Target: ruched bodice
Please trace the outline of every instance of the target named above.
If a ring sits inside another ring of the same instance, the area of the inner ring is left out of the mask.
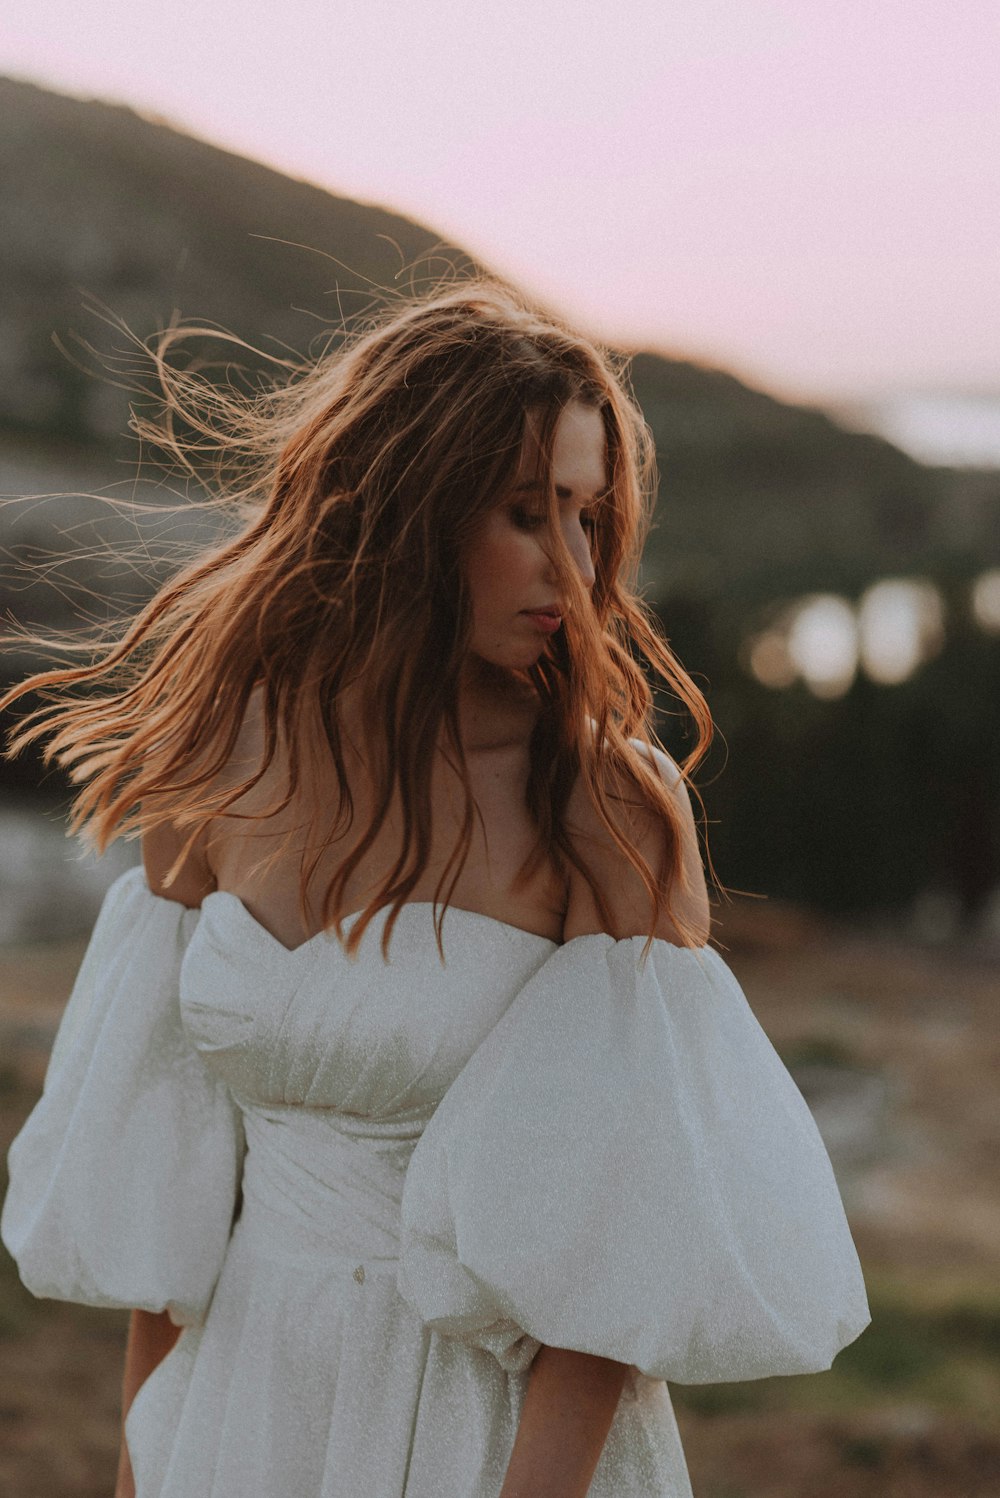
[[[535,1356],[543,1342],[624,1362],[627,1379],[588,1498],[691,1498],[666,1380],[708,1382],[823,1369],[869,1322],[863,1279],[829,1160],[807,1107],[718,952],[675,947],[596,934],[561,944],[470,911],[445,912],[441,962],[429,903],[403,906],[384,961],[380,911],[351,959],[331,933],[286,950],[231,893],[211,893],[197,912],[152,894],[136,869],[110,889],[57,1033],[42,1096],[9,1152],[10,1183],[0,1230],[26,1285],[37,1295],[166,1312],[184,1331],[135,1396],[125,1427],[139,1498],[358,1498],[498,1498]]]
[[[236,896],[221,891],[207,896],[188,943],[180,974],[180,1008],[185,1031],[212,1071],[226,1082],[243,1115],[247,1153],[243,1178],[242,1233],[266,1253],[333,1253],[394,1264],[399,1256],[401,1192],[411,1154],[438,1102],[524,984],[556,945],[540,936],[456,907],[445,914],[446,961],[442,964],[431,930],[432,907],[421,902],[403,906],[392,935],[388,963],[379,951],[386,910],[367,927],[357,955],[348,958],[334,934],[321,933],[293,950],[287,949],[253,918]]]
[[[321,933],[292,951],[285,948],[254,919],[234,895],[219,891],[206,897],[181,967],[180,998],[184,1027],[196,1048],[242,1103],[277,1102],[385,1119],[434,1106],[523,986],[556,946],[546,938],[462,909],[448,909],[444,923],[445,963],[441,962],[433,936],[432,907],[420,902],[402,907],[391,937],[388,963],[382,960],[380,944],[387,911],[381,910],[366,930],[356,957],[348,958],[334,933]]]

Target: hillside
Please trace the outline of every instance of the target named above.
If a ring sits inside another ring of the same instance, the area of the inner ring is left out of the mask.
[[[50,341],[53,330],[65,340],[72,330],[100,342],[101,324],[82,309],[84,294],[98,299],[144,337],[173,314],[219,322],[276,351],[283,343],[302,350],[337,313],[338,286],[350,311],[370,282],[391,285],[396,272],[438,243],[430,231],[389,212],[336,197],[116,106],[65,97],[25,83],[2,79],[0,97],[5,127],[0,143],[4,324],[0,358],[0,425],[82,439],[112,440],[122,429],[123,401],[73,370]],[[349,268],[340,271],[330,255]]]
[[[946,520],[952,489],[951,477],[923,466],[878,437],[845,431],[822,412],[781,402],[726,373],[639,352],[631,367],[635,393],[656,436],[661,480],[661,505],[646,553],[646,573],[657,597],[738,598],[750,602],[827,587],[854,593],[876,576],[910,566],[919,568],[950,549]]]
[[[116,106],[66,97],[23,82],[0,78],[0,103],[6,128],[0,141],[0,253],[6,267],[0,316],[0,434],[41,444],[64,443],[119,450],[127,419],[127,396],[80,371],[53,343],[53,334],[72,349],[74,333],[108,350],[117,335],[83,306],[94,297],[144,337],[175,315],[222,324],[264,348],[305,350],[346,312],[365,306],[372,286],[408,285],[407,268],[419,261],[417,275],[472,265],[460,248],[443,246],[430,229],[381,209],[340,198]],[[634,387],[659,443],[664,504],[647,552],[646,577],[657,595],[679,590],[705,597],[735,587],[753,597],[815,585],[855,587],[882,571],[953,551],[956,531],[949,521],[954,477],[921,467],[881,440],[846,432],[824,415],[775,400],[722,372],[642,352],[634,362]],[[972,529],[984,537],[994,500],[988,491]]]

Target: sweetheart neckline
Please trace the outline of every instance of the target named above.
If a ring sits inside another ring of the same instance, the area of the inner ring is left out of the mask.
[[[231,891],[214,889],[203,897],[202,906],[212,899],[223,896],[236,906],[246,920],[271,943],[286,955],[292,957],[311,947],[323,938],[329,941],[337,941],[335,930],[320,930],[294,947],[288,947],[253,915],[240,897]],[[479,911],[453,905],[449,905],[447,910],[478,920],[557,949],[560,944],[555,940]],[[433,909],[433,901],[404,901],[400,912],[413,908]],[[362,914],[362,910],[356,910],[342,917],[345,924],[352,922]],[[387,906],[381,908],[376,915],[389,911]]]

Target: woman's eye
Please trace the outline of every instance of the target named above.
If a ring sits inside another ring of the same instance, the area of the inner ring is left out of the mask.
[[[547,522],[547,515],[543,513],[532,511],[520,506],[515,506],[511,508],[511,517],[515,525],[519,528],[527,530],[534,530],[539,528]]]

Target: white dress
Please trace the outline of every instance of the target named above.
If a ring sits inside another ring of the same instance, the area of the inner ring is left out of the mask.
[[[109,890],[58,1032],[41,1098],[9,1151],[10,1181],[0,1231],[30,1292],[92,1305],[168,1312],[183,1333],[137,1393],[125,1429],[140,1498],[497,1498],[508,1462],[533,1357],[541,1343],[593,1352],[631,1366],[590,1491],[594,1498],[678,1498],[691,1492],[666,1381],[708,1383],[823,1370],[870,1322],[864,1283],[830,1162],[809,1110],[718,953],[655,942],[643,966],[643,937],[581,936],[563,944],[457,907],[445,913],[442,967],[426,902],[403,907],[385,964],[379,947],[386,911],[371,922],[355,961],[325,932],[288,951],[229,893],[210,893],[199,912],[153,894],[136,868]]]

